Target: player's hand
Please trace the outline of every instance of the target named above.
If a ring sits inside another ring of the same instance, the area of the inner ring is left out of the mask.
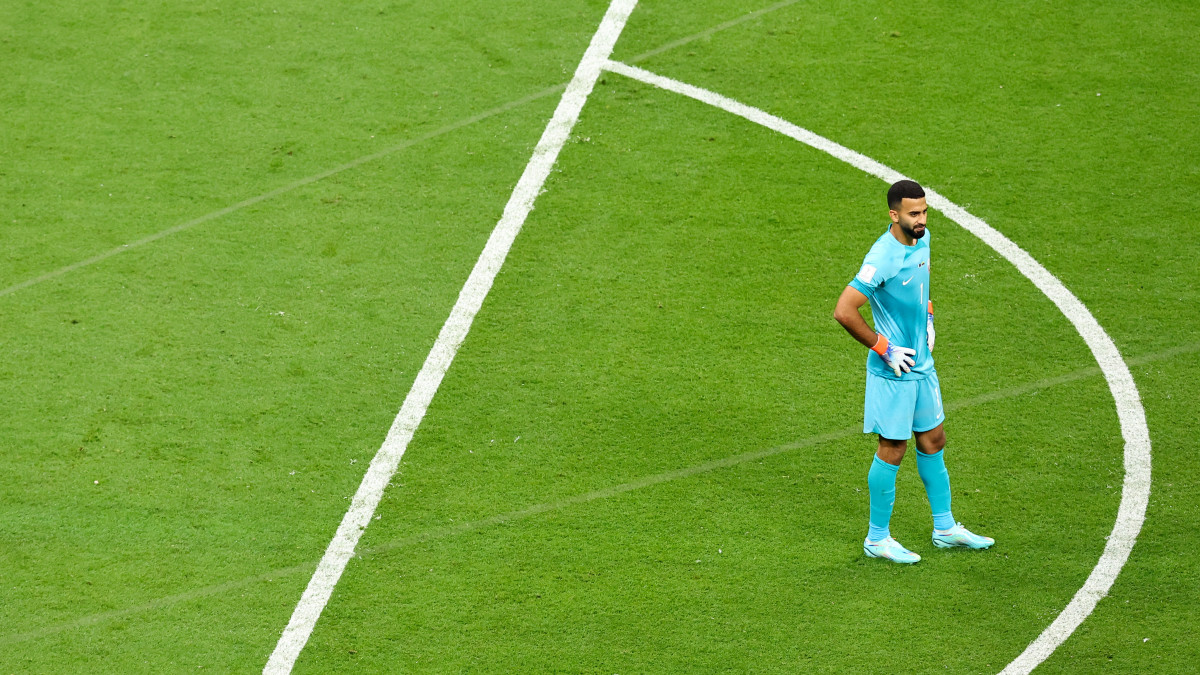
[[[927,343],[929,351],[932,352],[934,348],[935,340],[934,317],[932,307],[932,303],[930,300],[927,307]]]
[[[883,334],[878,334],[877,342],[872,349],[884,359],[888,366],[892,368],[896,376],[900,377],[902,372],[910,372],[911,368],[916,363],[911,356],[915,355],[915,350],[894,345]]]

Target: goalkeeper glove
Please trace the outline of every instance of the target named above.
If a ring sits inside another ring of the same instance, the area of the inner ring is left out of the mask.
[[[886,336],[878,334],[877,342],[871,349],[882,357],[888,366],[892,368],[897,377],[901,377],[901,371],[910,372],[911,366],[915,365],[915,361],[911,357],[915,354],[915,350],[898,346],[890,343]]]
[[[929,300],[927,308],[927,344],[930,352],[933,352],[935,341],[934,316],[932,308],[932,302]]]

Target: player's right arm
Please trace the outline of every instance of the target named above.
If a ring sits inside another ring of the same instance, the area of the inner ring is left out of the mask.
[[[861,313],[861,308],[868,300],[867,296],[849,284],[843,291],[837,302],[833,317],[857,340],[880,355],[893,370],[896,376],[900,377],[902,372],[908,372],[915,363],[912,357],[916,351],[890,343],[886,336],[876,333],[867,323]]]
[[[875,346],[879,336],[867,323],[861,313],[861,309],[868,301],[868,297],[853,287],[847,285],[837,301],[834,313],[834,317],[852,336],[866,347],[871,348]]]

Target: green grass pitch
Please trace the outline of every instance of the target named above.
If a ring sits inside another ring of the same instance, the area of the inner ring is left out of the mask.
[[[937,551],[928,540],[929,510],[911,458],[900,470],[893,533],[926,559],[909,569],[862,557],[872,439],[860,434],[864,353],[831,318],[833,302],[886,222],[883,182],[795,141],[713,108],[610,72],[603,74],[302,655],[296,672],[999,672],[1057,616],[1097,563],[1121,500],[1123,443],[1113,398],[1087,347],[1058,309],[1008,262],[936,211],[930,215],[938,338],[955,516],[999,542],[988,552]],[[0,486],[0,673],[258,671],[264,666],[607,8],[607,0],[316,3],[156,2],[0,3]],[[1200,586],[1192,533],[1200,520],[1199,385],[1200,52],[1200,12],[1189,2],[1009,3],[642,0],[612,57],[758,107],[908,174],[984,219],[1040,261],[1088,307],[1125,356],[1141,394],[1153,444],[1153,490],[1138,543],[1108,596],[1037,672],[1191,672],[1200,656],[1193,630]]]

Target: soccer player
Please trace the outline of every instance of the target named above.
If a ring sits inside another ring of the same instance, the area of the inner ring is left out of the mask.
[[[994,539],[973,534],[953,519],[948,473],[944,461],[944,412],[932,352],[935,340],[929,273],[930,250],[926,227],[928,209],[923,188],[913,180],[900,180],[890,187],[887,196],[891,224],[868,252],[860,270],[838,298],[834,318],[857,340],[868,348],[864,424],[864,433],[878,433],[878,449],[868,474],[870,501],[869,529],[864,544],[865,555],[911,564],[921,559],[890,536],[889,524],[894,504],[896,477],[910,437],[916,433],[917,471],[925,487],[933,517],[932,543],[939,548],[960,547],[983,549],[993,545]],[[877,332],[865,322],[860,308],[869,301]]]

